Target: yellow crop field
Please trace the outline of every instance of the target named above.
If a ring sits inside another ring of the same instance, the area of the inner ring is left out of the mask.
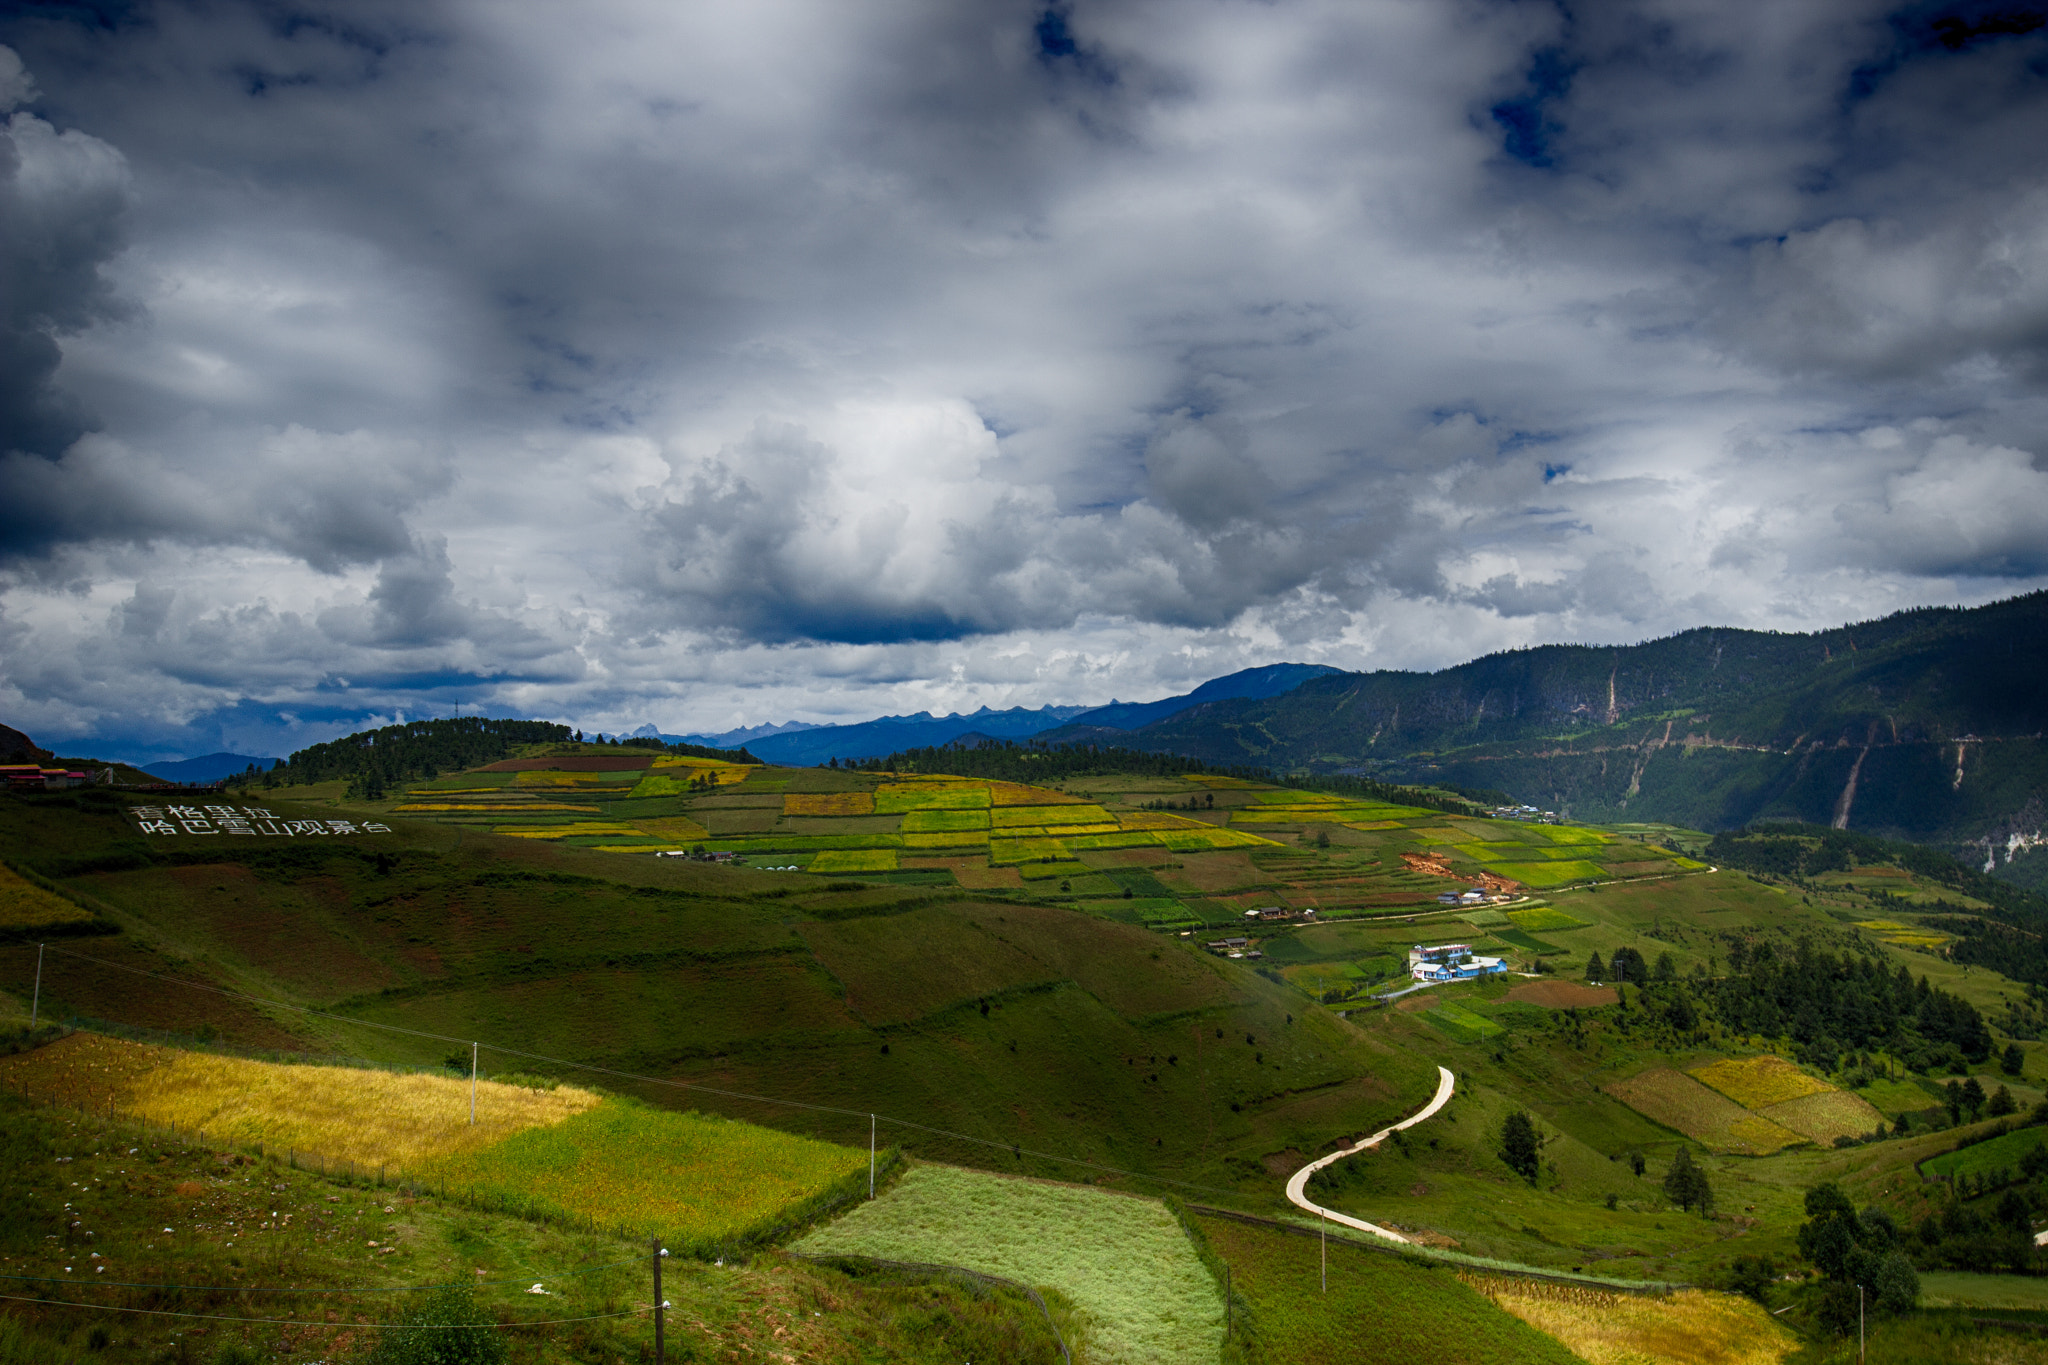
[[[1863,1136],[1886,1125],[1884,1116],[1860,1096],[1836,1088],[1758,1109],[1760,1116],[1801,1134],[1827,1146],[1840,1136]]]
[[[893,849],[872,849],[868,850],[829,850],[818,853],[809,865],[809,871],[816,873],[846,873],[892,871],[898,868],[898,852]]]
[[[866,1176],[869,1153],[721,1118],[655,1109],[609,1099],[546,1128],[529,1128],[483,1149],[464,1150],[429,1163],[424,1173],[449,1184],[504,1192],[523,1202],[557,1208],[640,1234],[659,1234],[676,1250],[703,1249],[774,1224],[793,1206],[827,1193],[835,1183]]]
[[[1059,840],[1048,838],[995,839],[989,843],[989,862],[991,866],[1010,865],[1046,859],[1065,860],[1072,856]]]
[[[268,1063],[178,1050],[76,1033],[46,1047],[0,1060],[0,1083],[43,1100],[115,1109],[156,1123],[199,1129],[219,1141],[316,1152],[328,1158],[414,1170],[433,1158],[481,1149],[524,1130],[558,1123],[600,1102],[592,1093],[564,1086],[548,1092],[482,1081],[477,1087],[476,1124],[469,1124],[469,1082],[449,1076]]]
[[[702,840],[710,837],[708,830],[698,822],[684,815],[631,821],[632,826],[644,833],[659,838],[675,840]]]
[[[91,913],[72,902],[38,887],[4,865],[0,865],[0,928],[25,928],[92,920]]]
[[[915,849],[937,849],[980,848],[989,844],[988,833],[984,830],[966,830],[968,831],[906,833],[901,836],[904,847]]]
[[[1777,1365],[1798,1347],[1797,1339],[1759,1304],[1740,1296],[1689,1289],[1664,1296],[1607,1292],[1582,1286],[1461,1272],[1459,1278],[1514,1316],[1555,1337],[1591,1365]]]
[[[575,821],[567,824],[531,827],[511,826],[496,826],[492,833],[520,838],[548,840],[575,837],[606,836],[635,837],[641,832],[631,826],[612,822],[588,821]]]
[[[500,801],[460,803],[408,803],[395,808],[396,813],[449,812],[491,814],[556,813],[596,813],[602,810],[599,806],[545,801]]]
[[[992,804],[987,784],[976,782],[933,782],[884,783],[873,792],[877,814],[897,814],[914,810],[985,809]]]
[[[722,760],[683,755],[665,754],[654,758],[652,769],[686,768],[699,770],[707,775],[733,774],[729,780],[743,780],[744,776],[756,769],[751,765],[737,764]]]
[[[832,793],[791,793],[783,797],[784,814],[790,816],[843,816],[866,815],[876,812],[873,793],[863,791]]]
[[[1810,1095],[1833,1091],[1835,1087],[1808,1075],[1784,1058],[1767,1055],[1743,1059],[1725,1058],[1691,1068],[1689,1074],[1744,1107],[1755,1110]]]
[[[1196,851],[1204,849],[1275,846],[1276,841],[1236,830],[1223,828],[1212,828],[1204,830],[1170,830],[1154,832],[1154,837],[1165,847],[1174,851]]]
[[[595,787],[609,787],[617,785],[603,780],[611,774],[535,770],[518,772],[514,776],[514,788],[522,789],[556,790]]]
[[[1101,806],[1088,803],[1058,805],[1004,806],[992,811],[992,822],[996,827],[1107,824],[1114,829],[1116,822]]]

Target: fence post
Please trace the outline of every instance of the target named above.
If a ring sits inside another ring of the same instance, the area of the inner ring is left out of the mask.
[[[875,1177],[876,1157],[875,1153],[876,1139],[876,1120],[875,1115],[871,1113],[870,1171],[869,1192],[869,1198],[873,1200],[875,1191]]]
[[[42,969],[45,945],[38,943],[38,957],[34,993],[32,1000],[32,1010],[31,1029],[36,1028],[39,1017],[40,978],[42,974]]]
[[[469,1121],[471,1125],[475,1125],[478,1058],[478,1050],[479,1044],[473,1041],[472,1046],[472,1082],[470,1100],[470,1112]]]
[[[662,1286],[661,1261],[666,1253],[661,1245],[661,1239],[657,1236],[652,1239],[653,1261],[653,1309],[655,1333],[655,1365],[663,1365],[664,1353],[664,1303]]]

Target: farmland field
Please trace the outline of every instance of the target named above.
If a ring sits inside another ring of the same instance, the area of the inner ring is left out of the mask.
[[[1486,870],[1500,876],[1535,887],[1553,887],[1576,881],[1598,879],[1605,875],[1604,870],[1592,862],[1581,860],[1485,864]]]
[[[314,1151],[328,1158],[412,1170],[432,1159],[489,1146],[523,1130],[559,1124],[600,1102],[596,1094],[568,1087],[544,1091],[486,1082],[477,1086],[476,1123],[469,1123],[470,1083],[447,1075],[411,1074],[311,1065],[282,1065],[139,1044],[87,1034],[77,1034],[28,1053],[0,1059],[0,1084],[43,1101],[112,1109],[160,1124],[200,1130],[221,1141]]]
[[[1590,1365],[1636,1365],[1647,1360],[1670,1365],[1775,1365],[1798,1349],[1799,1341],[1758,1303],[1738,1296],[1687,1289],[1668,1296],[1625,1294],[1502,1276],[1470,1274],[1460,1277],[1494,1303],[1539,1330],[1556,1337]]]
[[[21,929],[92,920],[91,913],[70,901],[55,895],[33,884],[5,865],[0,863],[0,930]]]
[[[1589,927],[1587,922],[1551,906],[1537,906],[1531,908],[1506,912],[1509,918],[1517,928],[1530,932],[1561,931]]]
[[[604,1227],[638,1235],[660,1234],[677,1250],[705,1249],[764,1229],[868,1168],[868,1153],[723,1118],[655,1109],[619,1100],[606,1100],[555,1125],[521,1131],[493,1144],[428,1161],[419,1171],[430,1180],[507,1196],[530,1207],[581,1215]]]
[[[1756,1112],[1774,1122],[1824,1145],[1832,1143],[1836,1137],[1861,1137],[1886,1126],[1884,1116],[1860,1097],[1850,1092],[1831,1089],[1792,1100],[1757,1108]]]
[[[893,1190],[801,1240],[795,1249],[811,1255],[857,1255],[958,1265],[1061,1291],[1079,1310],[1086,1326],[1084,1358],[1110,1365],[1211,1365],[1224,1331],[1220,1290],[1170,1212],[1160,1202],[1078,1187],[1021,1180],[950,1167],[921,1165],[911,1170]]]
[[[1505,1033],[1505,1029],[1499,1024],[1460,1006],[1446,1003],[1429,1010],[1423,1017],[1459,1042],[1476,1042]]]
[[[1756,1109],[1834,1090],[1833,1086],[1807,1075],[1794,1064],[1773,1054],[1747,1058],[1725,1058],[1691,1068],[1690,1075],[1746,1108]]]
[[[1965,1174],[1980,1176],[2001,1169],[2017,1174],[2021,1158],[2038,1145],[2048,1146],[2048,1128],[2023,1128],[1989,1140],[1929,1158],[1920,1164],[1925,1175],[1944,1177]]]
[[[1248,1302],[1255,1334],[1268,1360],[1296,1365],[1354,1365],[1358,1362],[1409,1361],[1440,1365],[1578,1365],[1577,1358],[1555,1339],[1503,1311],[1450,1273],[1333,1240],[1328,1247],[1328,1291],[1321,1292],[1321,1249],[1317,1240],[1219,1218],[1199,1217],[1196,1224],[1218,1257],[1231,1267],[1234,1289]]]
[[[1601,1087],[1646,1117],[1695,1139],[1715,1150],[1762,1155],[1805,1141],[1802,1136],[1745,1109],[1681,1072],[1656,1069]]]
[[[1618,997],[1614,988],[1564,981],[1536,981],[1521,983],[1509,989],[1506,998],[1511,1001],[1522,1002],[1555,1009],[1592,1008],[1614,1005]]]
[[[902,817],[902,830],[905,834],[947,831],[986,831],[989,827],[989,812],[984,809],[927,809],[914,809]]]

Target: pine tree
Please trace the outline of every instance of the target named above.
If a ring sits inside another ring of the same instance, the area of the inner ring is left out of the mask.
[[[1688,1211],[1696,1204],[1702,1208],[1703,1217],[1711,1205],[1712,1196],[1710,1184],[1706,1175],[1693,1161],[1687,1148],[1680,1146],[1664,1179],[1662,1187],[1667,1199]]]
[[[1604,982],[1607,975],[1607,969],[1599,953],[1595,950],[1590,956],[1586,968],[1586,978],[1589,982],[1596,983]]]
[[[1508,1116],[1503,1125],[1501,1155],[1505,1164],[1529,1181],[1535,1181],[1539,1170],[1540,1140],[1533,1122],[1526,1112],[1518,1110]]]
[[[2024,1069],[2025,1053],[2016,1042],[2007,1047],[2001,1057],[2001,1069],[2006,1075],[2018,1077]]]

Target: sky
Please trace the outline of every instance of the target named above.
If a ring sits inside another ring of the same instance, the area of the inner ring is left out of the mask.
[[[1981,604],[2048,585],[2048,25],[2016,3],[1362,0],[749,0],[8,1],[0,26],[0,720],[70,754],[282,753],[376,723],[480,712],[693,734],[768,722],[1158,698],[1266,662],[1428,670],[1529,643],[1638,641],[1702,625],[1811,630],[1931,603]]]

